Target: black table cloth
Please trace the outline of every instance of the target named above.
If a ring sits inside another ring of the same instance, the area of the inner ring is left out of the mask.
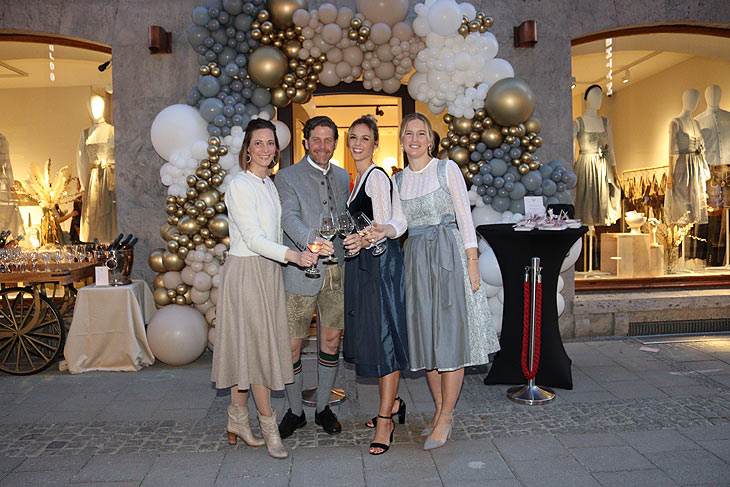
[[[484,384],[523,384],[527,382],[521,370],[521,360],[523,333],[523,303],[525,266],[531,266],[531,257],[539,257],[542,270],[542,328],[540,361],[535,384],[550,387],[572,389],[571,361],[564,349],[559,331],[556,296],[558,279],[562,263],[571,246],[587,231],[586,227],[556,231],[537,230],[527,231],[515,231],[512,224],[480,225],[477,230],[487,241],[493,249],[501,268],[504,290],[504,307],[500,343],[502,348],[496,355],[491,369]]]

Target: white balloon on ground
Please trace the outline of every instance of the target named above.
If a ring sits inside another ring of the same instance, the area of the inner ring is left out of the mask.
[[[561,275],[558,276],[557,287],[557,291],[560,292],[564,289],[564,286],[565,282]]]
[[[481,277],[483,281],[493,286],[503,286],[501,270],[495,254],[492,248],[488,246],[485,250],[479,257],[478,263]]]
[[[504,288],[501,286],[494,286],[489,284],[483,281],[482,286],[484,287],[487,297],[489,298],[497,295]]]
[[[577,261],[581,253],[582,249],[582,239],[578,239],[571,247],[568,252],[561,266],[560,272],[564,272],[572,268]]]
[[[503,303],[499,301],[498,296],[494,296],[490,298],[488,298],[488,303],[490,310],[490,311],[493,315],[495,314],[499,314],[501,315],[503,311]]]
[[[150,349],[158,360],[169,365],[184,365],[196,360],[204,351],[208,342],[208,327],[202,314],[190,306],[168,305],[156,311],[147,328],[147,336]]]
[[[498,292],[497,295],[497,297],[500,303],[504,303],[504,287],[501,287]]]
[[[560,293],[556,293],[557,312],[558,316],[562,315],[565,309],[565,301],[563,297]]]
[[[150,136],[153,147],[163,160],[169,160],[172,155],[190,146],[191,142],[208,138],[207,123],[200,115],[198,110],[186,104],[177,104],[166,107],[158,113],[151,125]]]

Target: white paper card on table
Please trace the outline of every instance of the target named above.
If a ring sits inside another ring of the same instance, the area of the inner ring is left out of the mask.
[[[109,269],[104,266],[95,266],[95,284],[98,286],[109,286]]]
[[[525,196],[524,199],[525,215],[529,217],[536,215],[541,217],[545,215],[545,208],[542,196]]]

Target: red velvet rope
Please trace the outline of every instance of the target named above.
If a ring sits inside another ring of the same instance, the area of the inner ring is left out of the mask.
[[[536,286],[535,336],[535,347],[533,353],[534,358],[532,370],[528,368],[529,336],[530,306],[530,292],[529,281],[524,281],[524,307],[523,330],[523,339],[521,359],[521,366],[523,374],[527,380],[535,379],[539,365],[541,342],[541,314],[542,292],[542,283],[538,282]]]

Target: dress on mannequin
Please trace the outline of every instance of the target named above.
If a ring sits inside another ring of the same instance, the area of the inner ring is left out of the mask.
[[[621,214],[620,203],[621,199],[619,187],[615,180],[614,169],[615,164],[610,135],[610,126],[607,118],[601,117],[602,130],[594,131],[587,130],[585,119],[581,116],[576,119],[577,128],[576,137],[579,151],[574,168],[578,182],[576,188],[576,216],[586,225],[611,225],[619,219]]]
[[[708,109],[694,118],[698,122],[705,147],[705,157],[711,171],[711,179],[707,186],[708,200],[708,206],[714,208],[730,208],[730,112],[719,108],[719,103],[721,96],[721,88],[717,85],[712,85],[707,87],[705,94]]]
[[[92,97],[92,115],[94,119],[94,124],[82,132],[79,140],[77,156],[77,167],[79,176],[85,189],[80,226],[80,241],[89,242],[96,238],[101,242],[111,242],[117,235],[116,197],[115,190],[114,128],[115,127],[105,122],[103,115],[103,99],[96,95]]]
[[[12,168],[9,155],[9,145],[7,139],[4,135],[0,134],[0,231],[5,230],[10,230],[13,237],[25,234],[22,218],[19,211],[17,199],[13,191],[14,180]]]
[[[708,223],[707,208],[706,181],[709,176],[709,170],[703,154],[703,141],[699,125],[696,121],[688,117],[677,117],[670,122],[670,158],[676,158],[672,171],[672,186],[668,187],[665,197],[665,209],[667,220],[674,223],[682,221],[688,211],[688,221],[695,221],[699,224]]]

